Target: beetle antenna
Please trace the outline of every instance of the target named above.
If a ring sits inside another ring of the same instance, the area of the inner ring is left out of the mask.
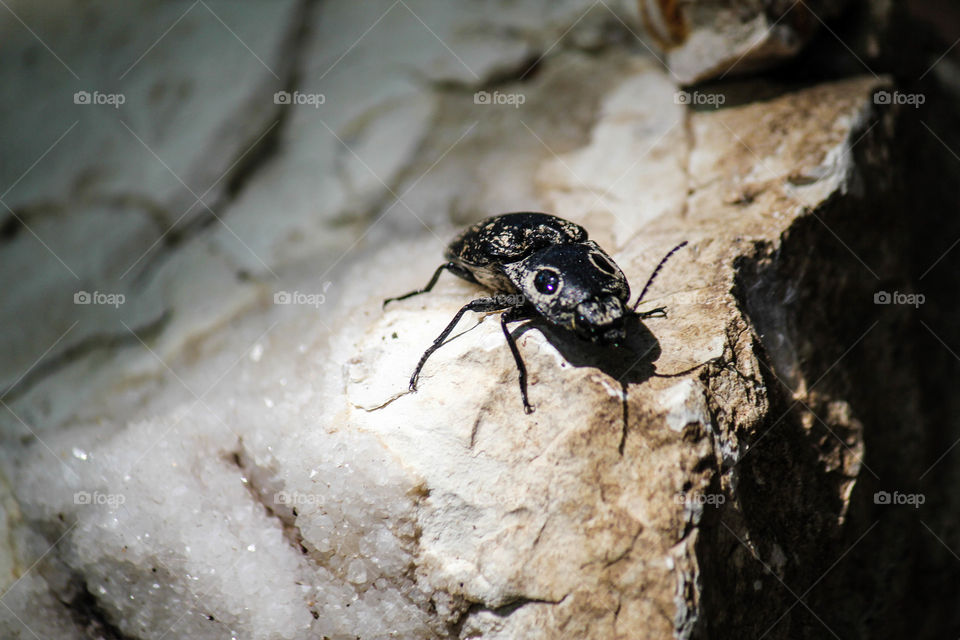
[[[645,295],[653,282],[664,265],[672,255],[680,249],[689,243],[685,240],[673,248],[663,257],[650,276],[639,296],[632,308],[635,311],[640,302],[644,299]]]

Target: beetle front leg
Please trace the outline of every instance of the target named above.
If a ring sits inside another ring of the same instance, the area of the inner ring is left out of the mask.
[[[453,330],[464,314],[468,311],[484,312],[485,311],[494,311],[502,309],[506,306],[504,303],[493,298],[481,298],[472,301],[461,308],[447,326],[435,340],[422,356],[410,380],[409,390],[416,391],[416,383],[421,370],[429,357],[434,352],[442,345],[447,337]]]
[[[516,306],[501,314],[501,326],[508,345],[512,353],[519,372],[519,382],[522,400],[524,407],[525,413],[529,414],[534,411],[534,407],[529,404],[527,392],[527,375],[526,368],[518,348],[514,339],[507,327],[507,322],[523,319],[520,315]]]
[[[426,286],[422,288],[397,297],[388,298],[382,303],[382,307],[393,301],[403,300],[417,295],[431,291],[437,282],[442,271],[447,270],[459,276],[474,282],[475,280],[470,273],[465,271],[453,262],[447,262],[437,268],[433,275]]]

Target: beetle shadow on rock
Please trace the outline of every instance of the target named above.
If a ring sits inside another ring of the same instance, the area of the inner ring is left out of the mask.
[[[626,333],[627,337],[625,344],[617,346],[595,344],[579,338],[570,332],[560,329],[546,322],[542,318],[536,317],[528,320],[512,332],[515,340],[531,329],[537,329],[560,353],[568,363],[575,367],[587,367],[599,369],[622,384],[641,384],[655,374],[654,364],[661,354],[659,342],[640,320],[632,317],[627,319]]]
[[[618,346],[600,345],[583,340],[564,330],[559,330],[537,316],[528,320],[511,333],[515,340],[531,329],[539,330],[573,367],[589,367],[598,369],[618,382],[621,389],[622,428],[618,452],[623,455],[629,422],[627,392],[629,384],[640,384],[656,374],[654,364],[661,354],[659,342],[649,330],[637,317],[627,318],[626,343]]]

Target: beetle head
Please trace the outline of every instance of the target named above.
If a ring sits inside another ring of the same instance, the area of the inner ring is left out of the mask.
[[[504,271],[529,304],[547,321],[575,333],[582,339],[605,344],[617,344],[625,339],[625,318],[631,313],[626,304],[629,297],[629,288],[625,276],[610,258],[592,240],[581,243],[554,245],[532,254],[522,261],[504,265]]]
[[[586,300],[578,305],[575,313],[573,330],[580,338],[603,344],[617,345],[624,342],[626,337],[625,328],[625,318],[629,311],[618,297],[610,295]]]

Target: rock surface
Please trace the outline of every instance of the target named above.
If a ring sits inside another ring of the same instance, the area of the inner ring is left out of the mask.
[[[505,638],[898,637],[890,605],[909,597],[909,581],[897,559],[917,540],[905,511],[889,513],[872,501],[876,489],[909,488],[925,454],[914,359],[898,343],[909,309],[873,305],[875,292],[903,284],[911,233],[898,151],[910,129],[910,105],[878,104],[874,94],[894,88],[893,78],[866,74],[803,87],[743,82],[705,93],[682,92],[637,35],[641,18],[633,3],[498,3],[492,10],[405,1],[394,3],[261,3],[247,13],[214,2],[154,9],[156,34],[121,37],[130,18],[101,12],[95,51],[60,61],[44,48],[1,71],[40,99],[55,93],[64,105],[52,121],[15,113],[0,128],[25,166],[3,167],[9,221],[0,260],[10,281],[0,323],[4,358],[0,452],[0,636],[15,638]],[[425,366],[417,393],[407,391],[408,376],[422,352],[478,287],[445,275],[432,293],[380,308],[381,299],[422,286],[441,260],[443,246],[462,225],[493,213],[522,209],[551,211],[585,226],[625,271],[636,293],[664,253],[683,239],[691,243],[668,263],[644,304],[669,310],[634,327],[628,350],[595,350],[540,325],[513,327],[530,375],[531,416],[522,412],[514,365],[495,316],[470,316]],[[114,78],[146,51],[118,88],[130,100],[118,108],[73,104],[59,74]],[[85,144],[65,140],[17,180],[46,147],[45,140],[77,119],[84,108],[99,120],[75,125]],[[80,46],[79,26],[40,22],[59,53]],[[32,34],[6,25],[8,51],[36,49]],[[82,291],[125,296],[118,305],[74,303]],[[167,84],[190,88],[173,107],[155,97]],[[124,126],[150,122],[158,128],[139,143]],[[729,55],[741,54],[750,34],[730,40]],[[197,57],[223,59],[220,68],[189,64]],[[29,82],[25,70],[40,66],[44,81]],[[212,181],[208,209],[195,202]]]
[[[747,0],[736,0],[732,2],[677,2],[673,0],[638,0],[645,27],[654,37],[665,56],[664,62],[677,82],[686,85],[718,77],[747,74],[776,65],[796,56],[818,31],[830,27],[825,23],[841,13],[849,2],[806,2]]]

